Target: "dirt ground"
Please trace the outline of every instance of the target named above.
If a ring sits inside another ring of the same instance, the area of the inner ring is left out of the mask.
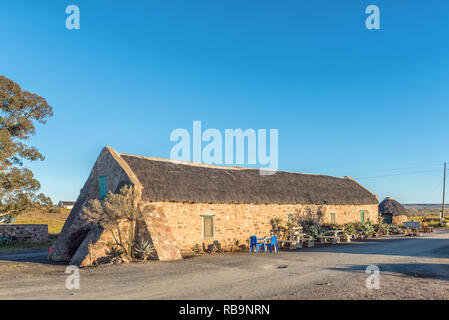
[[[449,230],[445,229],[420,237],[395,236],[336,245],[318,245],[314,248],[307,248],[270,254],[229,253],[199,256],[172,262],[155,261],[128,265],[113,265],[81,269],[80,274],[80,289],[67,290],[66,285],[65,265],[47,264],[45,251],[0,255],[0,300],[5,299],[449,299]],[[367,289],[365,284],[368,276],[365,270],[368,265],[376,265],[380,270],[379,289]]]

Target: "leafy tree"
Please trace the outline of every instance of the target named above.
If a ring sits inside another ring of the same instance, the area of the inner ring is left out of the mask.
[[[35,146],[30,146],[25,143],[35,132],[35,123],[45,124],[47,119],[53,115],[52,108],[45,99],[35,94],[22,90],[18,84],[4,76],[0,76],[0,216],[14,217],[28,209],[43,205],[51,205],[51,200],[43,194],[38,192],[41,184],[35,179],[31,170],[23,167],[23,160],[33,161],[45,159]]]

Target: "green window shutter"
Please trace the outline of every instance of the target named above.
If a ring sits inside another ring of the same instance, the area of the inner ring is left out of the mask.
[[[331,216],[331,224],[336,224],[336,213],[332,213],[330,214]]]
[[[213,237],[213,216],[203,216],[203,236],[204,238],[208,238]]]
[[[107,176],[100,176],[99,179],[99,198],[100,200],[104,200],[106,198],[107,194],[108,187],[107,182]]]
[[[360,211],[360,220],[363,224],[365,221],[365,211]]]

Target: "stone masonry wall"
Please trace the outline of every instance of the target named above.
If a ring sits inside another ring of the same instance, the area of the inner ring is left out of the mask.
[[[12,242],[22,242],[33,243],[48,242],[48,225],[42,224],[7,224],[5,225],[0,225],[0,239],[6,239]]]
[[[392,218],[392,222],[394,225],[403,226],[403,223],[408,221],[408,217],[405,215],[400,215],[396,216],[393,216]]]
[[[140,184],[135,177],[134,173],[127,170],[127,166],[121,158],[110,148],[106,147],[101,152],[77,200],[67,219],[50,255],[50,259],[54,261],[70,261],[72,256],[75,252],[89,231],[89,229],[79,217],[83,207],[92,199],[97,199],[99,195],[99,176],[108,175],[107,186],[108,191],[117,192],[119,188],[125,184],[140,186]]]
[[[162,261],[166,261],[182,259],[181,253],[177,246],[176,241],[165,217],[165,213],[156,211],[145,215],[143,221],[139,221],[136,227],[134,240],[139,244],[141,240],[150,241],[154,246],[156,255],[155,258]],[[100,261],[106,257],[106,250],[110,249],[110,244],[116,243],[110,231],[106,230],[91,229],[88,235],[83,242],[70,262],[70,264],[77,265],[83,267],[88,266]],[[129,224],[125,220],[120,229],[123,235],[127,236],[129,231]]]
[[[252,235],[263,236],[269,236],[271,228],[270,220],[276,217],[281,218],[285,225],[289,214],[297,213],[302,216],[317,218],[318,212],[322,214],[321,223],[331,223],[331,213],[336,213],[336,224],[342,224],[353,222],[359,222],[361,218],[360,211],[365,210],[365,221],[378,222],[378,204],[364,205],[286,205],[270,204],[264,205],[242,204],[197,204],[166,202],[154,202],[158,212],[164,212],[171,230],[176,240],[177,245],[182,252],[188,252],[195,243],[208,245],[217,240],[224,249],[233,246],[237,239],[241,245]],[[213,216],[214,232],[213,238],[203,238],[203,220],[202,216]]]
[[[158,260],[172,260],[181,258],[179,250],[184,253],[190,252],[193,245],[197,243],[202,247],[206,247],[216,241],[225,249],[232,247],[237,239],[241,245],[252,235],[263,236],[269,236],[271,228],[270,220],[275,217],[281,218],[285,224],[289,214],[297,214],[304,217],[318,218],[318,214],[321,213],[320,223],[330,223],[331,213],[335,213],[337,224],[360,221],[360,210],[366,211],[364,220],[378,223],[378,211],[377,204],[360,206],[352,205],[331,205],[327,206],[307,205],[278,205],[274,204],[264,205],[238,204],[197,204],[166,202],[153,202],[156,211],[145,217],[145,226],[157,252]],[[111,234],[106,230],[98,234],[99,238],[93,241],[87,236],[82,255],[78,255],[70,263],[82,266],[89,265],[105,256],[105,250],[113,240]],[[214,216],[214,236],[210,238],[203,238],[203,216]],[[126,228],[122,228],[123,233],[127,232]]]

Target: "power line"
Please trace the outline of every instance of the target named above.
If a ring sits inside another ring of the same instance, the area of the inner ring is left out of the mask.
[[[409,172],[393,174],[385,175],[374,176],[366,177],[358,177],[354,179],[366,179],[375,178],[386,177],[395,176],[410,175],[427,173],[432,172],[441,172],[441,170],[427,170],[425,171],[421,171]]]
[[[406,167],[397,168],[389,169],[385,169],[379,170],[369,171],[354,173],[352,174],[364,174],[382,172],[395,171],[399,170],[412,169],[421,168],[432,167],[441,166],[442,164],[440,163],[438,164],[420,165],[416,166]]]

